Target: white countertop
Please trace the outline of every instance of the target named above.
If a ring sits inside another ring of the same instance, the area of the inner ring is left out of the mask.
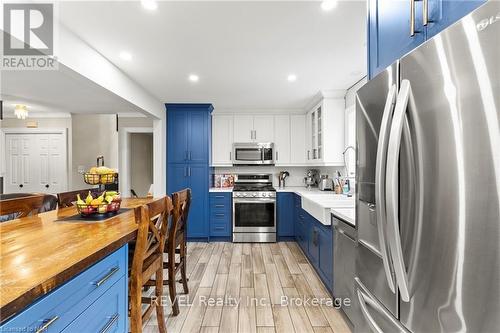
[[[319,189],[315,188],[308,189],[304,187],[287,187],[283,188],[277,188],[277,192],[293,192],[302,197],[302,208],[324,225],[331,225],[331,209],[341,209],[354,210],[354,197],[348,197],[347,195],[337,194],[331,191],[320,191]]]
[[[331,225],[331,214],[333,210],[338,211],[343,215],[338,217],[354,224],[354,197],[348,197],[347,195],[337,194],[331,191],[321,191],[317,188],[312,188],[308,189],[302,186],[298,187],[289,186],[291,187],[280,188],[276,188],[276,192],[288,192],[298,194],[302,199],[302,208],[324,225]],[[209,192],[232,192],[233,188],[210,188]]]
[[[222,188],[213,188],[213,187],[209,189],[209,192],[232,192],[233,190],[233,188],[232,187]]]
[[[354,207],[352,208],[331,208],[331,214],[332,214],[340,219],[345,221],[355,226],[356,225],[355,216],[355,209]]]

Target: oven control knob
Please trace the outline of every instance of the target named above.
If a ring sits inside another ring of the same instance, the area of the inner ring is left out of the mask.
[[[243,193],[242,196],[245,197],[248,195],[245,193]]]
[[[255,193],[252,194],[254,198],[255,197],[258,195]]]

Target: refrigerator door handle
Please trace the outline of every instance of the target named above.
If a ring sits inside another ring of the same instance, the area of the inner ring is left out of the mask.
[[[375,321],[369,312],[367,306],[366,307],[366,302],[370,301],[368,297],[364,295],[364,293],[359,289],[356,290],[356,291],[360,306],[362,314],[365,319],[373,332],[380,333],[384,333],[383,331]],[[371,302],[371,304],[377,306],[377,304],[373,302]]]
[[[382,256],[384,269],[390,290],[394,293],[396,292],[393,275],[393,267],[388,255],[389,250],[386,241],[386,222],[385,177],[388,139],[389,139],[388,131],[392,120],[392,115],[397,95],[397,89],[395,84],[393,84],[388,93],[383,113],[377,149],[375,175],[375,194],[377,226],[380,250]]]
[[[409,286],[403,254],[400,235],[398,211],[399,207],[399,158],[402,135],[402,132],[411,92],[410,82],[407,80],[402,80],[399,93],[396,104],[391,127],[388,147],[387,160],[386,183],[387,212],[388,232],[391,255],[393,259],[394,269],[402,300],[409,303],[410,297]]]

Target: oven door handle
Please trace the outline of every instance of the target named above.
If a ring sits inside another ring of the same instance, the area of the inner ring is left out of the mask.
[[[233,200],[235,204],[238,203],[274,203],[277,201],[274,199],[269,199],[261,198],[263,199],[258,198],[252,199],[242,199],[244,200],[234,198]]]

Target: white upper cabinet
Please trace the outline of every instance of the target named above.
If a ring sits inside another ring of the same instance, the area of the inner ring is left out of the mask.
[[[212,166],[225,166],[232,165],[232,160],[233,130],[233,115],[222,114],[218,115],[212,115]]]
[[[300,114],[298,115],[291,115],[290,118],[290,164],[303,165],[306,163],[306,114]]]
[[[344,140],[344,99],[325,98],[307,113],[306,128],[306,153],[308,164],[323,165],[340,166],[344,164],[343,160]]]
[[[234,142],[274,142],[274,115],[234,115]]]
[[[254,117],[253,115],[234,115],[234,142],[250,142],[254,141],[254,125],[253,121]]]
[[[255,115],[254,118],[254,142],[274,142],[274,115]]]
[[[291,154],[290,119],[290,115],[276,115],[274,118],[274,133],[275,155],[275,165],[285,165],[290,164],[291,160]],[[304,127],[304,124],[301,125]]]

